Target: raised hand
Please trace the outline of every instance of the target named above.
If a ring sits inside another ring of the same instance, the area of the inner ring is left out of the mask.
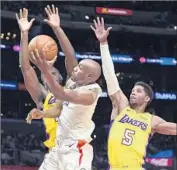
[[[39,110],[35,108],[31,110],[29,114],[28,114],[26,119],[26,123],[31,124],[31,121],[34,119],[42,119],[43,118],[43,114],[42,111]]]
[[[48,17],[48,19],[44,19],[44,23],[45,22],[50,25],[54,30],[55,28],[60,26],[60,18],[58,12],[58,8],[53,5],[52,4],[52,9],[48,4],[46,8],[45,6],[45,11]]]
[[[106,42],[107,40],[107,38],[109,34],[109,31],[113,28],[111,27],[107,27],[109,28],[105,29],[104,20],[102,17],[100,22],[100,18],[98,17],[97,16],[97,20],[98,21],[94,20],[94,26],[96,27],[91,26],[93,25],[90,26],[91,28],[94,32],[97,38],[100,42],[101,43]]]
[[[35,19],[34,18],[30,20],[30,23],[28,20],[28,9],[24,8],[22,9],[20,9],[19,14],[19,16],[16,12],[16,18],[21,31],[23,32],[28,31],[31,27]]]

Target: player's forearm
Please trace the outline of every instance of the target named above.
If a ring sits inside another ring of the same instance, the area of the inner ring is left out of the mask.
[[[38,108],[42,107],[42,103],[44,96],[41,90],[40,84],[38,80],[37,76],[34,70],[31,66],[29,61],[28,50],[28,31],[24,31],[26,32],[21,32],[21,42],[20,47],[21,45],[21,49],[19,57],[19,61],[22,72],[24,78],[24,82],[27,89],[27,90],[35,103],[36,103],[37,107]]]
[[[166,123],[165,127],[166,125],[166,129],[168,129],[168,134],[171,135],[177,135],[177,124],[169,122],[167,123]]]
[[[61,112],[61,103],[58,103],[57,106],[52,107],[42,112],[43,114],[43,118],[54,118],[59,116]]]
[[[45,77],[47,85],[49,86],[49,88],[54,96],[58,99],[61,100],[66,101],[65,93],[63,88],[53,77],[51,73],[48,69],[44,70],[43,71],[41,70],[43,73]]]
[[[120,90],[119,84],[115,73],[113,62],[109,51],[109,47],[107,41],[103,43],[100,43],[100,47],[102,63],[103,72],[107,85],[109,95],[113,95],[114,94],[118,91]]]
[[[177,124],[169,122],[164,122],[166,123],[161,123],[157,126],[156,131],[158,133],[168,135],[177,135]]]
[[[72,72],[74,67],[77,66],[78,63],[76,58],[74,49],[68,38],[61,27],[58,27],[54,29],[53,30],[58,39],[63,52],[64,53],[66,57],[66,62],[67,68],[68,73],[71,73]]]
[[[22,70],[23,71],[28,69],[32,66],[30,64],[28,54],[29,56],[28,51],[28,31],[24,31],[26,32],[21,32],[21,39],[20,46],[21,50],[19,56],[19,63]]]
[[[175,129],[170,129],[168,134],[171,135],[177,135],[177,130]]]
[[[177,135],[177,130],[175,129],[163,129],[165,130],[160,130],[156,132],[164,135]]]

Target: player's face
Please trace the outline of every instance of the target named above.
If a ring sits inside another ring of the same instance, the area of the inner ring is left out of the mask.
[[[147,103],[149,99],[149,98],[146,93],[143,86],[137,85],[135,85],[132,90],[132,91],[130,95],[130,105],[142,105]]]
[[[71,79],[76,82],[79,81],[84,81],[86,78],[88,74],[87,75],[88,71],[87,73],[87,67],[84,63],[80,62],[73,70],[73,71],[71,75]]]

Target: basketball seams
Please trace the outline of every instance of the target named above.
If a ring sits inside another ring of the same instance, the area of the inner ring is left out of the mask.
[[[55,52],[57,56],[58,50],[58,48],[56,43],[52,38],[51,40],[46,42],[43,46],[45,49],[45,46],[49,47],[49,50],[44,51],[48,54],[48,53],[52,53],[53,52],[55,56]],[[50,56],[50,59],[47,59],[50,61],[54,59],[54,56],[52,59]],[[49,45],[46,44],[50,43],[49,44]],[[55,49],[54,47],[55,45]],[[53,48],[53,49],[52,50],[52,48]]]
[[[48,61],[52,61],[58,53],[58,48],[57,44],[50,36],[46,35],[38,35],[29,42],[29,52],[34,51],[34,49],[38,49],[40,55],[41,55],[41,51],[44,47],[45,53],[46,51],[46,56]]]

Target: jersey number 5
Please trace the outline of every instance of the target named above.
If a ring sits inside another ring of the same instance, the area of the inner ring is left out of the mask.
[[[124,138],[122,140],[122,144],[129,146],[132,144],[133,140],[132,134],[133,136],[135,133],[135,131],[128,129],[126,129],[124,133]]]

